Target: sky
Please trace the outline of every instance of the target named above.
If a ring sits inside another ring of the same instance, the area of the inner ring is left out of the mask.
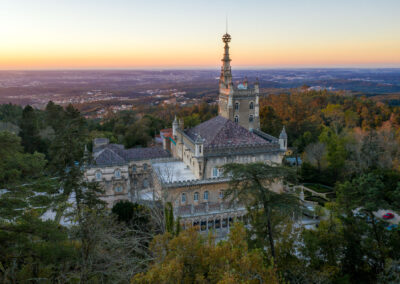
[[[229,1],[217,0],[70,0],[0,0],[0,69],[74,69],[209,68],[217,68],[221,63],[223,48],[221,38],[226,29],[226,18],[228,18],[228,32],[232,35],[231,50],[232,65],[241,68],[368,67],[400,67],[400,0],[262,0]]]

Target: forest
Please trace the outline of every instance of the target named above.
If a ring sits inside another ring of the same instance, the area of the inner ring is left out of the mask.
[[[49,102],[44,110],[8,104],[0,105],[0,282],[5,283],[400,283],[400,229],[396,226],[391,226],[373,213],[381,209],[400,212],[400,107],[392,106],[363,97],[355,97],[327,91],[310,91],[300,88],[284,94],[270,95],[260,101],[261,130],[277,137],[285,125],[291,152],[288,157],[300,158],[296,164],[271,167],[263,164],[227,165],[223,171],[232,177],[231,187],[226,195],[243,199],[248,207],[250,227],[237,221],[227,240],[217,242],[212,234],[206,237],[199,235],[194,228],[183,230],[174,219],[171,205],[151,207],[127,202],[117,203],[110,212],[98,197],[102,190],[97,183],[89,183],[84,178],[84,167],[90,162],[91,141],[96,137],[107,137],[113,143],[120,143],[128,147],[145,147],[153,143],[153,139],[161,129],[170,127],[175,115],[183,119],[185,127],[192,127],[217,115],[217,106],[205,102],[191,107],[167,106],[150,107],[110,114],[102,120],[85,119],[73,105],[63,107]],[[317,188],[330,188],[330,198],[321,202],[318,208],[319,226],[313,230],[295,226],[293,219],[301,210],[298,200],[268,191],[268,184],[259,181],[271,181],[280,178],[295,184],[309,184]]]

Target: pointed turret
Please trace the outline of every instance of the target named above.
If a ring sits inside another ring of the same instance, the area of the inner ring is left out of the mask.
[[[285,126],[283,126],[283,128],[279,136],[279,140],[280,148],[281,150],[285,150],[286,152],[287,148],[287,138],[288,140],[287,134],[285,130]]]
[[[195,156],[198,157],[203,156],[203,149],[204,139],[202,139],[200,135],[197,135],[195,142]]]
[[[176,116],[176,114],[172,125],[173,133],[173,137],[176,137],[177,135],[177,129],[179,126],[178,121]]]

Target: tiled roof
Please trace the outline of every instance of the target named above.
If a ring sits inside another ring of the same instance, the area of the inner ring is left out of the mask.
[[[130,161],[139,160],[144,160],[169,157],[170,155],[168,152],[161,148],[156,147],[142,148],[138,148],[124,149],[124,146],[119,144],[108,144],[94,149],[93,158],[94,156],[94,164],[100,166],[106,166],[111,165],[122,164],[126,163]]]
[[[130,161],[131,160],[144,160],[158,158],[163,158],[168,157],[171,155],[167,151],[161,148],[157,147],[150,147],[148,148],[134,148],[125,150],[127,155],[127,159]]]
[[[228,146],[233,147],[231,146],[262,145],[269,145],[270,142],[256,135],[245,128],[234,122],[221,116],[216,117],[211,119],[200,124],[193,128],[186,130],[185,132],[194,142],[199,134],[204,140],[204,148],[219,146],[218,147]]]

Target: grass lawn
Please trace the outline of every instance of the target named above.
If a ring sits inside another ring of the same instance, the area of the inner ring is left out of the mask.
[[[331,187],[320,184],[308,183],[304,183],[304,186],[319,193],[328,193],[333,192],[333,188]]]
[[[325,204],[325,202],[328,202],[326,200],[318,196],[309,196],[305,197],[305,200],[310,201],[317,202],[320,206],[324,206]]]

